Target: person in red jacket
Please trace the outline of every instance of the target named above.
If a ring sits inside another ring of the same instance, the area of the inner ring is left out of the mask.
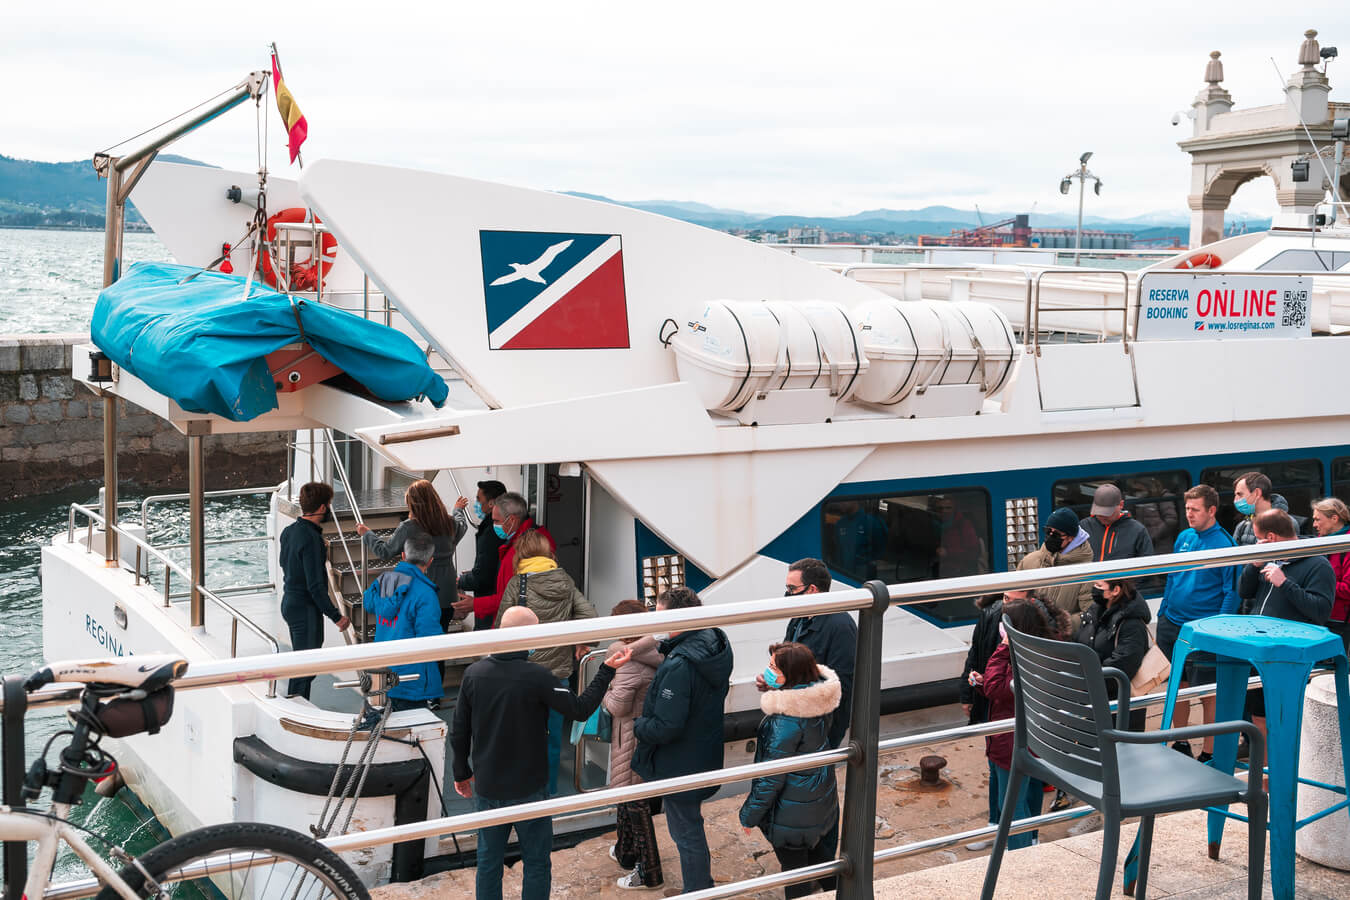
[[[535,525],[533,520],[528,514],[528,504],[523,496],[515,492],[507,492],[496,498],[492,508],[493,529],[502,542],[498,549],[499,561],[494,594],[470,597],[461,593],[461,602],[472,600],[476,630],[493,627],[501,602],[502,594],[507,584],[515,573],[515,548],[520,536],[534,529],[546,538],[552,551],[556,552],[556,542],[545,528]]]
[[[990,721],[1013,718],[1015,712],[1010,645],[1000,621],[1001,641],[990,657],[982,673],[973,671],[969,676],[972,683],[988,700]],[[986,736],[986,754],[993,766],[989,788],[992,794],[1000,799],[1000,807],[1008,802],[1010,771],[1014,739],[1012,732]],[[1002,619],[1021,633],[1045,638],[1058,637],[1038,604],[1027,600],[1004,601]],[[1028,777],[1022,790],[1014,801],[1014,821],[1040,816],[1045,785],[1037,779]],[[1008,850],[1020,849],[1038,843],[1038,831],[1009,836]]]
[[[1350,651],[1350,553],[1334,553],[1327,556],[1336,577],[1333,605],[1327,627],[1341,636]],[[1350,508],[1338,498],[1330,497],[1313,502],[1313,526],[1318,536],[1343,535],[1350,531]]]

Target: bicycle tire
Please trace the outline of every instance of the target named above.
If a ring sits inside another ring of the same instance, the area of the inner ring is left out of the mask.
[[[263,823],[239,822],[209,826],[180,835],[154,847],[120,872],[120,876],[138,897],[152,897],[153,885],[147,883],[142,867],[152,882],[160,882],[170,871],[229,853],[263,852],[278,857],[278,861],[231,872],[221,871],[189,881],[177,881],[164,885],[169,896],[247,898],[251,900],[312,900],[329,897],[338,900],[370,900],[367,890],[350,866],[331,850],[309,836],[284,827]],[[116,890],[105,884],[96,900],[121,900]]]

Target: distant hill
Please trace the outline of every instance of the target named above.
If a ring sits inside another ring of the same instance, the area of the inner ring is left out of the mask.
[[[26,160],[0,155],[0,225],[87,227],[102,228],[106,201],[106,183],[99,179],[90,160],[52,163]],[[184,157],[165,154],[158,158],[164,161],[200,165],[209,164]],[[139,214],[128,204],[128,222],[143,222]]]
[[[873,209],[846,216],[826,216],[783,214],[763,215],[683,201],[622,201],[591,193],[564,191],[569,195],[638,209],[712,228],[727,230],[741,229],[781,232],[790,227],[818,227],[828,231],[880,236],[946,235],[954,230],[974,227],[1012,218],[1015,213],[998,211],[986,212],[936,205],[913,210]],[[1084,228],[1133,233],[1142,238],[1159,238],[1174,234],[1184,240],[1190,230],[1187,214],[1164,211],[1119,220],[1085,216]],[[1077,217],[1032,214],[1030,220],[1033,228],[1074,228]],[[1270,220],[1249,220],[1248,229],[1267,228]]]

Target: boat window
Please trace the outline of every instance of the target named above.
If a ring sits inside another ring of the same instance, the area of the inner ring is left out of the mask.
[[[1342,457],[1331,460],[1331,479],[1332,495],[1350,505],[1350,457]]]
[[[1119,487],[1124,498],[1126,511],[1145,527],[1153,544],[1153,553],[1171,553],[1180,530],[1187,528],[1184,511],[1184,493],[1191,486],[1188,472],[1176,470],[1146,473],[1114,474],[1060,480],[1054,483],[1052,490],[1052,508],[1069,507],[1082,518],[1090,514],[1093,496],[1098,487],[1109,483]],[[1164,576],[1152,576],[1138,579],[1137,588],[1146,593],[1160,592],[1164,583]]]
[[[1283,496],[1288,505],[1290,513],[1297,517],[1301,525],[1310,514],[1312,501],[1324,495],[1322,462],[1313,459],[1272,463],[1253,463],[1205,469],[1201,474],[1201,482],[1212,485],[1220,494],[1219,522],[1230,531],[1234,529],[1240,517],[1233,505],[1233,487],[1236,480],[1247,472],[1258,471],[1271,479],[1273,493]]]
[[[1350,251],[1340,251],[1305,249],[1289,249],[1279,253],[1255,268],[1262,271],[1306,272],[1335,271],[1350,265]]]
[[[829,499],[822,505],[822,554],[825,562],[835,571],[858,583],[878,577],[891,584],[990,572],[990,497],[983,488],[945,491]],[[953,622],[974,618],[973,602],[965,599],[929,603],[915,608],[938,620]]]

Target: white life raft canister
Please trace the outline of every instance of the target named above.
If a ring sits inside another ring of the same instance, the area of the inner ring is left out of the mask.
[[[1003,314],[993,306],[977,302],[909,301],[890,298],[867,301],[852,311],[864,353],[872,363],[855,391],[858,401],[887,407],[900,402],[921,386],[977,384],[988,397],[1001,389],[1007,380],[1015,353],[1012,329]]]
[[[789,391],[827,388],[837,401],[851,398],[869,364],[861,350],[852,319],[843,307],[826,301],[776,302],[718,300],[708,302],[696,316],[686,321],[672,340],[679,380],[693,384],[707,410],[724,413],[739,411],[758,394],[771,390]]]

